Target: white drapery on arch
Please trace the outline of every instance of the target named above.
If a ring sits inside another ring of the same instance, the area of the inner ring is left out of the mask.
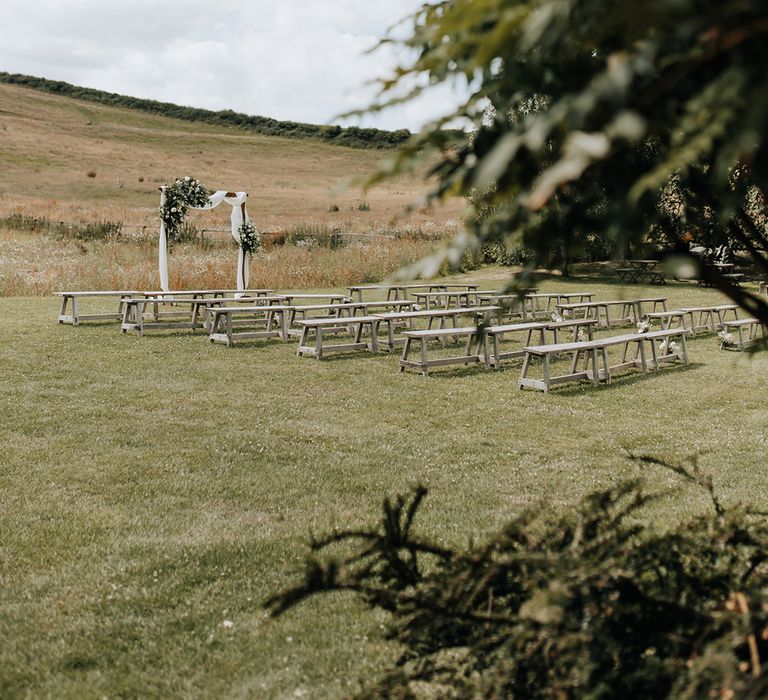
[[[201,207],[191,207],[200,210],[210,210],[225,202],[232,207],[231,218],[231,234],[234,240],[239,244],[240,240],[239,229],[243,222],[249,220],[246,208],[246,201],[248,196],[247,192],[237,192],[217,191],[210,195],[208,204]],[[169,292],[168,259],[168,243],[165,225],[161,218],[159,248],[159,268],[162,292]],[[240,245],[239,250],[236,285],[238,290],[247,289],[249,282],[249,271],[248,258]],[[165,201],[165,188],[161,186],[161,207]]]

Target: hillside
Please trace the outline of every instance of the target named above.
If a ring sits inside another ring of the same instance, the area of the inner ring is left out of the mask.
[[[234,126],[257,133],[295,138],[318,138],[341,145],[357,148],[391,148],[407,140],[411,134],[407,129],[389,131],[372,128],[348,127],[302,123],[224,110],[217,111],[134,97],[37,77],[0,71],[0,82],[26,87],[40,91],[110,106],[125,107],[158,115],[176,118],[187,121],[208,123],[217,126]]]
[[[421,177],[403,177],[364,195],[358,190],[337,191],[346,179],[368,173],[383,154],[374,150],[354,149],[315,139],[301,139],[255,134],[244,129],[184,121],[119,107],[102,105],[0,82],[0,217],[16,210],[46,216],[53,219],[88,221],[107,219],[137,224],[153,224],[159,185],[180,175],[192,174],[214,189],[246,190],[250,193],[249,210],[265,230],[304,222],[339,223],[346,227],[385,226],[422,195],[426,187]],[[464,202],[458,200],[436,211],[420,211],[406,219],[411,225],[433,223],[437,226],[460,217]],[[220,220],[227,212],[218,210],[205,216]]]

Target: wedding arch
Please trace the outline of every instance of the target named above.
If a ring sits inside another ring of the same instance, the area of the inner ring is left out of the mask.
[[[168,250],[169,238],[173,237],[183,221],[188,209],[205,210],[214,209],[224,202],[231,206],[231,235],[238,244],[239,252],[237,270],[236,289],[240,291],[247,289],[249,282],[249,258],[254,249],[253,238],[255,230],[249,219],[246,207],[247,193],[242,191],[234,192],[221,190],[210,193],[199,181],[189,177],[176,179],[173,184],[160,187],[160,210],[159,269],[162,292],[170,292],[168,269]]]

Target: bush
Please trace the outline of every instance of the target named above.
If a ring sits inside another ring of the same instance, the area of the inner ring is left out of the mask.
[[[389,636],[405,649],[398,665],[363,693],[363,697],[518,698],[751,698],[766,697],[768,685],[761,659],[768,659],[768,529],[764,518],[743,509],[724,510],[708,481],[697,470],[641,458],[674,470],[683,478],[705,486],[712,498],[712,511],[658,533],[642,526],[642,508],[652,499],[637,480],[592,493],[564,513],[543,513],[540,507],[523,513],[483,544],[455,548],[431,541],[414,533],[415,517],[427,491],[419,487],[410,498],[385,499],[383,519],[378,527],[337,533],[313,542],[303,582],[265,603],[276,616],[310,596],[323,591],[353,591],[369,606],[391,612]],[[316,556],[339,546],[347,556]]]
[[[67,233],[77,239],[86,241],[101,240],[105,240],[119,237],[122,232],[122,222],[114,222],[106,221],[89,223],[83,226],[78,226],[68,231]]]

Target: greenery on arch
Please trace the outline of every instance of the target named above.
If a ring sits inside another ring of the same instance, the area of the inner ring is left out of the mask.
[[[209,203],[209,190],[198,180],[190,176],[183,176],[163,188],[164,199],[159,210],[160,216],[165,228],[168,241],[174,241],[191,207],[202,207]]]

